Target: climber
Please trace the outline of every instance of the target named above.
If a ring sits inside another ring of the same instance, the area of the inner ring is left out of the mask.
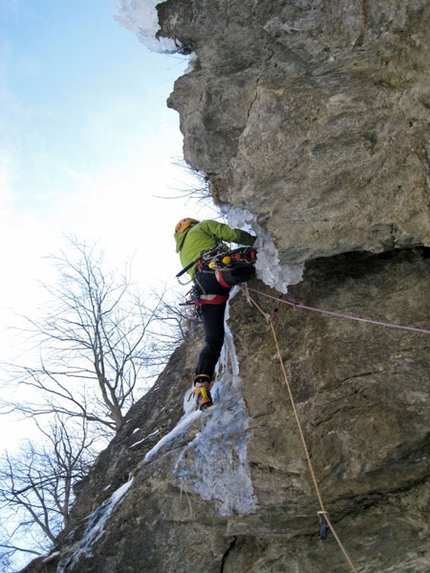
[[[176,252],[179,252],[183,269],[177,276],[187,271],[194,282],[194,292],[203,322],[206,343],[200,353],[195,371],[194,390],[198,409],[203,410],[213,405],[210,392],[212,377],[221,352],[224,340],[224,318],[226,306],[232,286],[245,282],[253,277],[255,272],[256,249],[251,249],[256,237],[242,230],[231,228],[227,225],[211,220],[198,221],[192,218],[180,219],[175,229]],[[221,241],[226,241],[250,246],[232,251]]]

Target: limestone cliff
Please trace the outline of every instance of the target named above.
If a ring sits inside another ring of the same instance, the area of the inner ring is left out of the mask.
[[[429,166],[429,8],[427,0],[406,0],[398,3],[388,0],[291,0],[175,1],[171,0],[160,5],[163,33],[178,38],[198,55],[194,72],[179,78],[169,104],[180,112],[186,160],[195,168],[208,173],[216,200],[239,206],[244,206],[264,220],[285,260],[291,262],[357,250],[377,252],[388,249],[430,243],[428,182]]]
[[[196,54],[193,71],[178,79],[168,104],[180,112],[185,157],[192,167],[206,173],[216,202],[249,209],[272,235],[283,263],[306,263],[303,279],[289,291],[303,305],[390,324],[416,327],[408,330],[336,317],[266,298],[279,295],[256,279],[251,295],[267,316],[277,309],[273,324],[282,356],[277,353],[273,333],[264,316],[240,293],[232,299],[229,324],[235,341],[228,337],[229,360],[225,359],[216,386],[217,404],[205,414],[183,414],[183,398],[189,387],[201,332],[177,350],[152,390],[132,408],[125,424],[79,488],[71,525],[60,537],[56,554],[42,565],[33,563],[25,571],[129,573],[339,573],[353,570],[332,535],[323,543],[318,536],[320,508],[287,390],[282,365],[289,382],[326,510],[356,570],[365,573],[428,573],[430,566],[429,528],[430,524],[430,340],[429,253],[430,4],[423,0],[329,0],[169,0],[158,6],[161,32]]]

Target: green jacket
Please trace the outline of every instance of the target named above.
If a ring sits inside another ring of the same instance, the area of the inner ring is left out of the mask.
[[[180,260],[183,267],[185,267],[199,256],[202,251],[207,251],[211,249],[220,241],[232,242],[240,244],[252,246],[255,240],[254,236],[242,230],[237,229],[233,229],[227,225],[211,220],[205,220],[179,233],[175,233],[176,251],[180,253]],[[194,278],[196,267],[192,266],[187,272]]]

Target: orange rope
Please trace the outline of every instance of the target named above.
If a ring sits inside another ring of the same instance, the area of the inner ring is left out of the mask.
[[[314,486],[320,507],[325,519],[348,563],[354,573],[358,573],[354,565],[346,550],[337,534],[325,508],[316,476],[311,459],[309,451],[301,425],[293,394],[291,388],[282,358],[281,351],[273,323],[271,320],[270,325],[277,350],[278,356],[288,392],[302,443],[304,449],[308,464]]]
[[[299,432],[300,437],[305,454],[318,501],[321,509],[320,514],[324,514],[324,518],[350,567],[353,573],[357,573],[357,570],[348,554],[337,533],[329,517],[328,513],[325,509],[324,504],[319,486],[313,466],[310,454],[303,431],[296,405],[283,360],[281,350],[275,328],[273,322],[252,297],[247,294],[248,298],[269,322],[277,351],[279,360],[288,392],[292,408]],[[284,302],[280,299],[277,300]]]

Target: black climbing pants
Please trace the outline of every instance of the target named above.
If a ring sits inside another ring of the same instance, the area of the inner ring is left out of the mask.
[[[203,304],[201,307],[201,314],[203,322],[205,335],[205,344],[200,353],[198,363],[195,371],[196,375],[201,374],[206,374],[212,379],[214,371],[220,355],[224,340],[225,331],[224,326],[224,318],[227,301],[219,304]]]
[[[203,263],[198,269],[194,278],[195,286],[201,297],[202,304],[200,308],[203,321],[205,336],[205,344],[200,354],[197,366],[195,371],[196,375],[205,374],[212,379],[216,365],[219,359],[224,340],[224,317],[227,302],[232,286],[248,281],[255,275],[254,265],[250,263],[230,269],[226,268],[219,272],[218,280],[214,269]],[[214,296],[220,297],[221,302],[211,304],[206,301]]]
[[[205,303],[200,307],[205,335],[205,344],[200,353],[195,373],[207,375],[212,379],[216,365],[219,359],[224,340],[225,331],[224,326],[224,317],[226,308],[227,300],[217,304],[211,304]],[[204,265],[197,272],[194,279],[196,287],[204,302],[204,295],[217,295],[227,299],[231,289],[220,285],[215,276],[215,272],[206,265]]]

